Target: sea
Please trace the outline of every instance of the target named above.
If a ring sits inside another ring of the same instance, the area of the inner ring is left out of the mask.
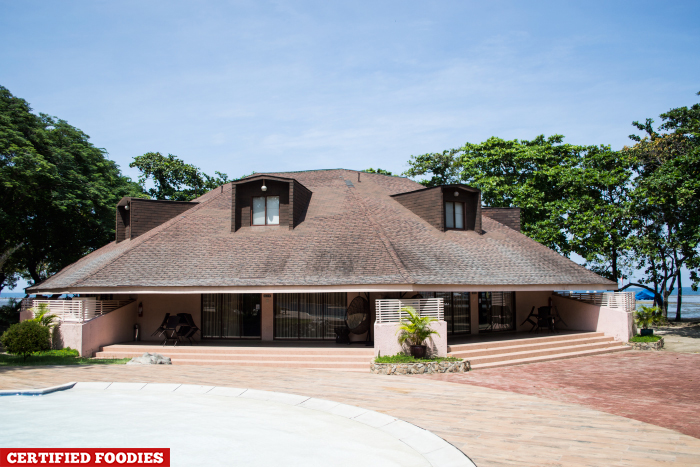
[[[683,292],[681,308],[681,317],[684,319],[700,319],[700,290],[694,291],[689,287],[683,287]],[[677,291],[674,291],[669,298],[668,319],[672,320],[676,318],[677,298]],[[26,295],[22,293],[2,293],[0,296],[0,306],[7,304],[10,298],[21,299]],[[637,307],[644,305],[651,306],[653,301],[643,301],[637,300]],[[641,289],[629,287],[626,291],[638,293]]]

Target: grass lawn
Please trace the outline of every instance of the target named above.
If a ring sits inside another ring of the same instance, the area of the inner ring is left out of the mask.
[[[72,349],[63,349],[35,353],[27,357],[26,360],[21,356],[15,356],[4,353],[0,353],[0,367],[5,366],[26,366],[49,365],[79,365],[102,364],[125,364],[130,360],[129,358],[119,359],[96,359],[83,357],[79,357],[77,351]]]
[[[634,336],[630,338],[630,342],[656,342],[660,340],[662,338],[659,336],[653,336],[655,335],[649,336],[641,336],[637,335],[639,336]]]
[[[375,359],[375,363],[418,363],[439,362],[443,361],[458,362],[462,360],[454,357],[439,357],[433,358],[417,359],[410,355],[400,354],[390,356],[380,356]]]

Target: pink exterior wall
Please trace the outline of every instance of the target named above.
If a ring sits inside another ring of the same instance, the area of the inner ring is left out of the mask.
[[[92,353],[87,355],[83,353],[82,344],[82,330],[83,324],[79,323],[71,323],[63,322],[57,327],[57,331],[54,331],[54,337],[52,343],[53,348],[61,349],[70,347],[71,348],[79,351],[81,356],[91,357]]]
[[[103,346],[133,340],[133,326],[136,322],[137,304],[134,302],[111,312],[83,323],[61,322],[54,333],[53,344],[54,348],[70,348],[78,350],[81,356],[91,357]]]
[[[264,341],[272,341],[274,338],[274,294],[262,294],[261,313],[261,339]]]
[[[27,310],[25,311],[21,311],[19,320],[20,322],[24,321],[28,319],[32,319],[34,316],[32,311]]]
[[[552,295],[552,303],[557,309],[561,317],[567,326],[560,324],[560,328],[569,330],[592,331],[602,332],[620,341],[627,342],[636,332],[634,323],[633,314],[622,309],[597,306],[576,300]]]
[[[398,341],[397,331],[399,323],[374,323],[374,343],[375,355],[389,356],[401,353],[408,353],[408,347],[403,347]],[[442,357],[447,356],[447,325],[445,321],[438,321],[431,324],[431,328],[437,331],[439,335],[434,335],[425,343],[428,347],[428,356],[436,355]]]
[[[138,302],[133,302],[125,306],[106,314],[93,319],[87,322],[82,325],[82,345],[80,349],[81,356],[85,356],[92,357],[102,346],[125,342],[133,340],[134,328],[137,317],[137,306]]]
[[[201,294],[140,294],[134,297],[137,305],[142,302],[143,308],[143,316],[137,318],[137,322],[140,326],[141,330],[142,341],[156,341],[160,339],[150,336],[161,324],[165,314],[170,312],[171,316],[181,313],[190,313],[196,325],[201,329]],[[198,332],[193,339],[197,340],[201,340],[201,332]]]

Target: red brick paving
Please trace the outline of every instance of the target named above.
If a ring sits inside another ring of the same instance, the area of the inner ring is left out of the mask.
[[[675,430],[700,439],[700,354],[685,354],[670,352],[652,352],[628,351],[617,354],[611,354],[501,368],[479,370],[464,374],[435,375],[430,378],[497,389],[564,402],[584,405],[590,408]]]

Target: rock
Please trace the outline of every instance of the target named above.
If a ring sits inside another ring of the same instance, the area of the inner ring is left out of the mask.
[[[163,364],[170,365],[172,360],[168,357],[165,357],[159,354],[155,353],[145,353],[140,357],[134,357],[131,361],[127,362],[127,365],[140,365]]]
[[[455,362],[444,361],[440,362],[429,362],[425,363],[421,362],[396,364],[370,362],[370,372],[374,374],[397,375],[427,374],[444,373],[460,373],[470,371],[470,362],[465,360]]]

